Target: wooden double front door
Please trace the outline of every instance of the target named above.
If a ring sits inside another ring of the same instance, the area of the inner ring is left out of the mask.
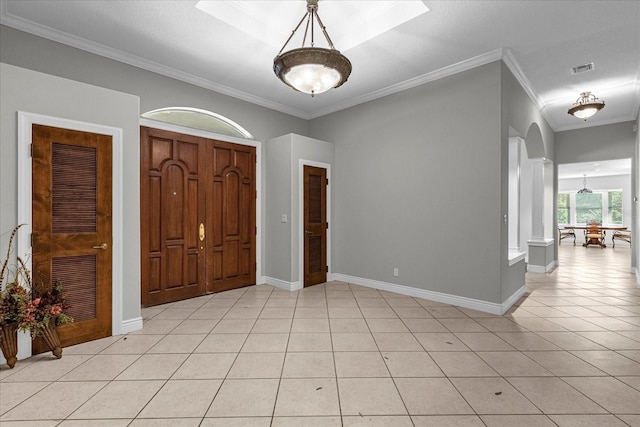
[[[142,305],[154,305],[255,284],[256,278],[255,249],[256,224],[255,147],[240,145],[167,131],[141,127],[141,201]]]

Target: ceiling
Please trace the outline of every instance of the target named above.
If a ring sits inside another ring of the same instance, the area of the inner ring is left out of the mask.
[[[110,0],[0,0],[0,23],[18,29],[303,118],[311,119],[503,58],[555,131],[635,120],[640,104],[640,1],[423,1],[430,11],[343,52],[353,64],[353,72],[343,87],[312,97],[294,91],[276,78],[272,70],[273,60],[279,49],[195,7],[197,0],[114,1]],[[606,107],[586,122],[567,114],[567,110],[583,91],[590,91],[606,102]],[[338,22],[344,28],[335,28],[321,13],[330,0],[321,0],[318,9],[329,34],[359,30],[355,14]],[[300,18],[283,20],[277,13],[267,17],[290,32]],[[593,62],[594,71],[572,75],[570,68]],[[302,0],[288,0],[293,7]],[[363,8],[373,2],[359,1]]]

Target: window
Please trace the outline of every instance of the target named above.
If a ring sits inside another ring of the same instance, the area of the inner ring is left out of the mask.
[[[608,191],[608,223],[612,225],[623,225],[623,217],[622,213],[623,209],[622,195],[622,191]]]
[[[559,224],[571,224],[570,215],[570,193],[559,193],[557,203],[558,209],[557,216]]]
[[[581,194],[576,194],[575,198],[576,202],[576,223],[583,223],[588,224],[594,222],[601,224],[603,223],[602,193],[583,193]]]
[[[209,111],[188,107],[169,107],[155,110],[142,114],[143,118],[155,120],[221,134],[246,139],[253,139],[253,136],[240,125],[221,115]]]

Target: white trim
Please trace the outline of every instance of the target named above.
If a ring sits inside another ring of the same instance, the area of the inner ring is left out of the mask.
[[[32,230],[32,161],[30,153],[30,146],[32,142],[32,125],[36,124],[101,134],[110,135],[112,139],[112,247],[112,335],[118,335],[122,333],[123,301],[123,209],[123,172],[122,168],[123,160],[123,130],[119,128],[20,111],[18,111],[18,224],[25,223],[24,232],[19,233],[17,243],[17,253],[27,253],[31,252],[30,237]],[[31,355],[31,340],[21,335],[19,346],[29,349],[27,357]],[[31,258],[27,256],[27,267],[31,269]]]
[[[512,252],[510,249],[508,256],[508,266],[512,266],[525,259],[527,254],[527,252],[523,252],[514,250]]]
[[[302,289],[302,285],[300,281],[294,282],[288,282],[280,279],[274,278],[268,276],[264,276],[264,284],[270,285],[284,290],[291,291]]]
[[[143,329],[143,320],[142,316],[137,318],[123,320],[120,328],[121,334],[125,334],[139,330]]]
[[[326,220],[328,225],[328,229],[326,235],[326,261],[328,269],[327,274],[327,280],[331,272],[331,237],[333,226],[331,219],[331,188],[332,184],[331,173],[331,164],[302,159],[299,159],[298,194],[298,258],[299,264],[298,277],[298,281],[304,288],[304,166],[309,166],[321,168],[326,170],[326,177],[328,181],[326,192]]]
[[[240,125],[234,121],[224,116],[214,112],[198,108],[190,107],[180,107],[176,106],[174,107],[167,107],[156,109],[141,114],[142,118],[148,119],[153,121],[157,121],[155,119],[151,119],[145,116],[146,115],[163,112],[184,111],[201,114],[212,117],[232,128],[237,132],[243,135],[247,139],[254,139],[253,135]],[[171,123],[173,122],[160,121],[167,123]]]
[[[250,140],[182,126],[143,118],[140,118],[139,122],[140,126],[144,126],[159,129],[200,137],[238,144],[241,145],[256,147],[256,191],[257,195],[256,202],[256,225],[257,229],[256,238],[256,284],[262,283],[263,279],[261,275],[262,269],[262,176],[262,142],[258,140]]]
[[[337,273],[333,273],[332,278],[333,280],[345,282],[376,289],[383,290],[400,294],[429,300],[457,306],[497,315],[502,315],[526,292],[525,285],[519,289],[502,304],[489,302],[470,298],[426,290],[364,278]]]
[[[529,246],[543,247],[547,247],[552,246],[555,240],[553,239],[531,239],[533,240],[528,240],[527,242]]]
[[[541,266],[529,264],[527,266],[527,272],[538,273],[544,274],[552,271],[556,268],[557,264],[557,261],[552,261],[552,262],[545,266]]]

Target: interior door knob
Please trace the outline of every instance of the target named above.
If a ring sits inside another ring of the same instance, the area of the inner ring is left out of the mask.
[[[305,230],[305,234],[313,234],[311,231],[307,230]]]
[[[93,246],[93,249],[99,249],[106,250],[108,246],[107,243],[103,243],[100,245]]]

